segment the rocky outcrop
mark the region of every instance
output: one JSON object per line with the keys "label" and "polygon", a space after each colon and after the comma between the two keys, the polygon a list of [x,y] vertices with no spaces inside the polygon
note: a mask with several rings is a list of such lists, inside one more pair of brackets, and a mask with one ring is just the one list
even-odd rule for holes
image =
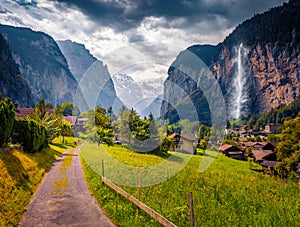
{"label": "rocky outcrop", "polygon": [[6,39],[12,52],[14,60],[19,66],[21,74],[23,75],[31,90],[33,95],[34,103],[37,103],[40,99],[44,99],[48,103],[52,103],[54,107],[55,105],[67,101],[73,102],[76,98],[80,103],[84,103],[84,102],[79,91],[76,96],[77,82],[68,68],[67,62],[53,38],[46,34],[41,32],[36,32],[26,28],[20,28],[4,25],[0,25],[0,32]]}
{"label": "rocky outcrop", "polygon": [[[244,73],[247,81],[244,89],[247,94],[248,101],[247,104],[247,115],[260,114],[266,112],[273,108],[287,105],[297,100],[300,96],[300,45],[296,45],[276,46],[272,44],[259,44],[254,47],[244,47],[246,51],[243,62]],[[236,74],[237,65],[235,48],[229,48],[224,46],[219,56],[219,60],[212,64],[211,69],[216,76],[222,88],[223,92],[228,104],[228,108],[230,108],[230,99],[235,95],[230,93],[233,85],[233,81]]]}
{"label": "rocky outcrop", "polygon": [[31,91],[27,83],[21,74],[18,66],[15,62],[13,58],[10,50],[3,36],[0,33],[0,91],[4,97],[10,97],[13,101],[17,101],[20,107],[31,107],[34,105]]}

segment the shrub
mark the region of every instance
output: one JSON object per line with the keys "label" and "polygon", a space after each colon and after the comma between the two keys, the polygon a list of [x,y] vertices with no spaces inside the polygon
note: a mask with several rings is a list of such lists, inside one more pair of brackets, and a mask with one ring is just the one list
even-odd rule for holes
{"label": "shrub", "polygon": [[14,104],[7,98],[6,98],[2,100],[0,100],[0,146],[1,148],[4,143],[7,143],[11,135],[12,130],[15,118]]}
{"label": "shrub", "polygon": [[17,119],[15,123],[14,133],[16,141],[20,142],[22,144],[23,148],[24,151],[32,153],[39,151],[47,146],[48,142],[47,137],[46,128],[40,124],[33,120],[25,119]]}

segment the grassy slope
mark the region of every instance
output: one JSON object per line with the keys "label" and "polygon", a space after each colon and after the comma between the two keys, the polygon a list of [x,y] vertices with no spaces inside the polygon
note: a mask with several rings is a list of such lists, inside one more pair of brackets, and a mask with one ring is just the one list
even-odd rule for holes
{"label": "grassy slope", "polygon": [[[219,155],[207,171],[199,173],[199,166],[202,156],[198,155],[193,157],[179,174],[157,185],[141,188],[141,200],[146,204],[166,217],[179,226],[189,226],[188,192],[193,191],[196,226],[267,226],[300,226],[300,220],[299,187],[293,183],[283,184],[270,177],[250,170],[247,162],[238,161]],[[101,159],[107,159],[103,150],[95,145],[90,145],[82,148],[81,154],[84,159],[84,169],[92,192],[106,211],[119,226],[160,226],[141,211],[137,217],[135,207],[123,198],[117,195],[110,189],[100,183],[101,177],[96,173],[101,173]],[[120,147],[104,147],[110,155],[121,162],[137,166],[144,166],[148,163],[152,165],[162,161],[160,157],[144,154],[137,154]],[[106,166],[113,165],[105,168],[106,175],[121,175],[117,166],[106,160]],[[137,187],[121,187],[133,195],[137,195]]]}
{"label": "grassy slope", "polygon": [[[23,214],[26,210],[26,208],[43,177],[50,169],[55,160],[68,148],[74,143],[61,145],[57,139],[54,144],[40,152],[33,154],[29,154],[15,149],[10,151],[0,151],[0,222],[0,226],[17,226],[22,217]],[[71,139],[69,139],[70,143]]]}

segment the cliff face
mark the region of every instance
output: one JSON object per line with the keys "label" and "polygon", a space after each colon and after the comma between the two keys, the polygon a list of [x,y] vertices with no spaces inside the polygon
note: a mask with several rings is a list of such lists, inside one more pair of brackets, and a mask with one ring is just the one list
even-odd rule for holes
{"label": "cliff face", "polygon": [[[46,34],[39,32],[35,32],[27,28],[18,28],[4,25],[0,25],[0,32],[6,39],[12,52],[14,60],[19,66],[21,74],[23,75],[31,90],[33,95],[34,103],[37,103],[40,99],[44,99],[45,101],[54,105],[67,101],[71,101],[72,102],[75,97],[77,87],[77,83],[71,72],[69,71],[67,62],[53,38]],[[80,93],[76,99],[82,100]]]}
{"label": "cliff face", "polygon": [[[209,68],[221,88],[226,105],[227,116],[229,119],[240,118],[247,118],[253,115],[257,115],[268,111],[272,108],[289,104],[296,100],[300,97],[300,26],[299,22],[300,16],[300,2],[295,0],[289,2],[243,22],[221,43],[217,46],[213,47],[201,46],[193,46],[180,53],[169,69],[167,78],[164,88],[164,100],[170,100],[173,106],[164,101],[161,108],[161,114],[173,122],[180,120],[174,116],[175,109],[187,109],[185,102],[187,98],[191,99],[197,111],[200,121],[204,123],[210,124],[209,115],[209,108],[205,97],[202,93],[201,85],[205,84],[203,81],[199,82],[199,71]],[[197,67],[191,65],[188,60],[184,60],[184,52],[192,52],[197,57],[203,61],[207,66]],[[180,90],[174,86],[170,84],[176,84]]]}
{"label": "cliff face", "polygon": [[[276,46],[272,44],[260,44],[253,47],[244,47],[244,55],[242,60],[243,68],[243,72],[245,79],[245,83],[243,87],[247,101],[245,107],[244,107],[247,114],[260,114],[268,111],[272,108],[280,106],[287,105],[291,103],[300,97],[300,45]],[[236,98],[236,93],[232,92],[232,88],[234,85],[234,79],[237,73],[237,56],[235,48],[229,48],[224,46],[219,56],[219,60],[212,64],[211,69],[221,86],[226,100],[228,104],[228,109],[231,108],[230,104],[232,99]]]}
{"label": "cliff face", "polygon": [[77,81],[81,81],[80,80],[88,68],[97,60],[94,56],[90,54],[89,50],[86,49],[84,45],[79,43],[73,42],[70,40],[66,40],[64,41],[57,41],[57,43],[64,56],[65,56],[70,70]]}
{"label": "cliff face", "polygon": [[84,97],[90,108],[95,108],[95,106],[100,105],[105,108],[112,106],[115,113],[117,113],[123,104],[116,95],[116,91],[113,82],[106,65],[104,65],[102,61],[98,60],[87,50],[83,44],[76,43],[69,40],[64,41],[58,41],[59,46],[67,60],[70,69],[72,73],[75,77],[78,82],[80,88]]}
{"label": "cliff face", "polygon": [[35,103],[33,103],[31,91],[27,83],[21,74],[18,66],[15,62],[13,58],[10,50],[3,36],[0,33],[0,91],[4,97],[9,97],[14,101],[18,101],[19,107],[31,107]]}

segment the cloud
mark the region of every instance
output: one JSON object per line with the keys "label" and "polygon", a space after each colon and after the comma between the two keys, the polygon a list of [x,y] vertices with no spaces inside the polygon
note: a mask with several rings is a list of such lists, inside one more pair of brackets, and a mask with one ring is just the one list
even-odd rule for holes
{"label": "cloud", "polygon": [[[119,70],[121,66],[131,65],[130,72],[141,77],[146,66],[149,76],[151,71],[155,77],[166,76],[168,67],[180,51],[194,44],[216,44],[224,39],[239,23],[257,13],[262,12],[271,7],[282,4],[285,0],[270,0],[266,1],[256,0],[172,0],[168,1],[156,0],[2,0],[0,8],[0,23],[17,26],[25,26],[37,31],[42,31],[50,35],[57,40],[63,40],[68,39],[85,45],[93,55],[107,64],[111,72]],[[122,54],[123,48],[132,43],[137,43],[141,45],[135,45],[136,50],[126,49],[126,53]],[[149,63],[143,63],[144,58],[149,62],[155,62],[155,66],[148,67]],[[134,66],[135,62],[139,64]]]}
{"label": "cloud", "polygon": [[[140,24],[146,18],[152,17],[159,18],[163,17],[168,22],[161,26],[166,27],[181,28],[194,26],[194,24],[200,21],[212,20],[213,21],[218,18],[224,18],[226,21],[226,28],[233,26],[256,13],[261,12],[273,6],[281,4],[284,0],[271,0],[267,1],[255,0],[200,0],[196,1],[190,0],[174,0],[170,1],[154,0],[147,0],[143,1],[139,0],[59,0],[51,0],[57,3],[78,9],[92,20],[103,25],[109,26],[118,32],[121,32],[137,28]],[[178,23],[180,20],[186,23]]]}

